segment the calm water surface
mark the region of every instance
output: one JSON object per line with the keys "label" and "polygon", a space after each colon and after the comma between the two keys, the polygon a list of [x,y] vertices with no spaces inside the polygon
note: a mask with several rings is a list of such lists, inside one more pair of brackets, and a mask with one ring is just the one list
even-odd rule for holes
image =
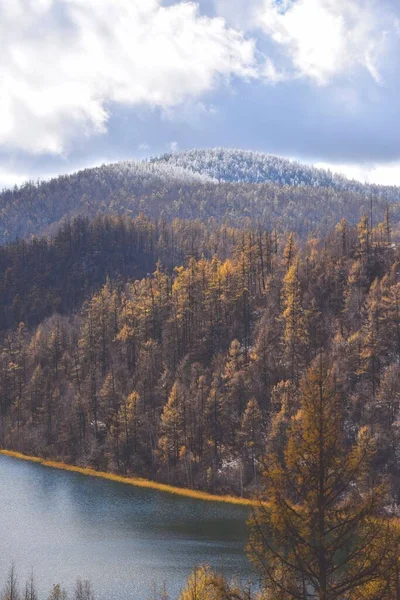
{"label": "calm water surface", "polygon": [[72,590],[77,577],[91,580],[98,600],[145,600],[149,598],[152,581],[160,584],[165,580],[172,598],[176,596],[194,566],[206,563],[229,576],[237,575],[244,579],[252,577],[251,567],[245,555],[246,531],[245,521],[250,511],[245,507],[194,500],[54,469],[0,455],[0,586],[14,560],[21,582],[33,571],[42,598],[46,597],[52,584],[60,581],[68,590]]}

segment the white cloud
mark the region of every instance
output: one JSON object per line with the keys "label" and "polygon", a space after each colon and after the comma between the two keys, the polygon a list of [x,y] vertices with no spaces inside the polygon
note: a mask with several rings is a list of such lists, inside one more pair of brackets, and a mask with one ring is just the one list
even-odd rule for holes
{"label": "white cloud", "polygon": [[196,4],[182,1],[171,6],[162,6],[161,0],[11,0],[0,0],[0,38],[3,44],[0,59],[0,144],[7,148],[23,150],[30,153],[63,153],[68,147],[68,142],[78,134],[82,136],[105,132],[111,106],[115,103],[130,105],[146,104],[155,107],[173,107],[190,98],[197,98],[214,87],[220,80],[232,77],[249,78],[257,76],[254,55],[254,41],[245,39],[238,31],[227,28],[224,19],[201,16]]}
{"label": "white cloud", "polygon": [[382,83],[382,76],[380,68],[382,58],[389,55],[390,40],[398,38],[399,22],[397,9],[386,0],[213,0],[217,13],[227,19],[228,23],[243,30],[254,32],[261,29],[268,40],[273,42],[279,51],[275,60],[289,59],[292,69],[291,74],[285,69],[286,78],[300,76],[310,77],[319,84],[326,84],[339,75],[352,75],[355,69],[360,68],[368,72],[376,83]]}
{"label": "white cloud", "polygon": [[275,84],[284,81],[288,78],[288,74],[283,71],[278,71],[276,67],[272,61],[268,56],[265,61],[263,71],[262,69],[262,74],[269,82]]}
{"label": "white cloud", "polygon": [[26,175],[14,172],[2,167],[0,170],[0,190],[14,187],[14,185],[20,185],[25,182],[29,180],[29,177]]}
{"label": "white cloud", "polygon": [[257,16],[252,26],[259,26],[278,46],[283,48],[291,60],[296,75],[311,77],[320,84],[326,84],[338,75],[349,74],[360,67],[366,70],[377,83],[381,83],[380,61],[385,52],[386,41],[389,35],[395,33],[395,22],[391,13],[383,4],[381,0],[280,0],[264,0],[257,10]]}
{"label": "white cloud", "polygon": [[333,172],[342,174],[351,179],[355,179],[362,182],[372,183],[384,185],[393,185],[400,186],[400,162],[395,161],[383,164],[369,164],[365,165],[359,164],[337,164],[322,162],[316,163],[314,166],[326,169],[330,169]]}

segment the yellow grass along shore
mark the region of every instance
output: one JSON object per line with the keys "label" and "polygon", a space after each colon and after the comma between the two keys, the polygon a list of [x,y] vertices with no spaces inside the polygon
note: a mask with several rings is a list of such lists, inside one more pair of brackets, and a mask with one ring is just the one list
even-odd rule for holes
{"label": "yellow grass along shore", "polygon": [[119,475],[89,468],[75,466],[61,462],[48,460],[38,457],[26,455],[20,452],[5,450],[0,450],[0,454],[14,458],[32,462],[38,463],[46,467],[74,472],[84,475],[106,479],[117,482],[138,487],[152,489],[167,493],[195,499],[213,502],[221,502],[244,506],[254,506],[259,503],[255,500],[226,495],[216,495],[206,492],[179,487],[153,481],[138,477],[126,477]]}

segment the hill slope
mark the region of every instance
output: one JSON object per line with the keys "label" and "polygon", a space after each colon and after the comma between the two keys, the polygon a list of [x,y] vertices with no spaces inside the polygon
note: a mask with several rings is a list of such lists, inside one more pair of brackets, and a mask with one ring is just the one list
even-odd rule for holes
{"label": "hill slope", "polygon": [[[113,202],[115,198],[131,200],[135,197],[141,198],[156,191],[162,194],[167,189],[210,181],[209,177],[196,174],[171,165],[161,164],[152,164],[148,162],[123,161],[119,163],[81,170],[71,175],[65,175],[37,184],[29,182],[19,187],[3,191],[0,195],[0,243],[46,232],[49,225],[57,225],[64,217],[80,215],[93,215],[99,212],[118,212],[113,210]],[[130,213],[127,203],[124,212]],[[140,206],[136,206],[136,212],[140,212]]]}
{"label": "hill slope", "polygon": [[291,229],[302,235],[330,229],[343,217],[353,223],[358,221],[361,215],[369,211],[370,196],[374,196],[374,221],[382,220],[387,203],[392,205],[391,217],[393,225],[400,221],[400,187],[369,186],[334,175],[329,172],[301,165],[286,160],[257,153],[228,150],[210,150],[168,155],[141,162],[124,162],[83,170],[71,175],[63,176],[38,184],[29,183],[0,193],[0,243],[7,243],[16,239],[54,232],[64,219],[79,215],[114,214],[134,216],[142,213],[154,219],[162,218],[168,220],[176,218],[199,219],[206,223],[210,218],[237,226],[246,226],[257,223],[282,229]]}
{"label": "hill slope", "polygon": [[400,199],[400,188],[395,186],[382,186],[374,184],[364,184],[355,180],[351,180],[342,175],[323,169],[307,165],[280,157],[259,152],[235,149],[216,148],[201,150],[189,150],[184,152],[166,154],[151,161],[156,164],[164,163],[200,174],[209,176],[219,181],[249,183],[262,183],[271,182],[282,185],[324,187],[332,188],[336,190],[363,193],[370,193],[393,199]]}

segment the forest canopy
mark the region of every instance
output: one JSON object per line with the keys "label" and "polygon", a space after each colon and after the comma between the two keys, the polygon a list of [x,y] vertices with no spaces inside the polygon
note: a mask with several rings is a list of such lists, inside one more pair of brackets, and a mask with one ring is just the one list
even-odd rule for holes
{"label": "forest canopy", "polygon": [[[137,476],[194,490],[259,499],[250,524],[248,553],[258,571],[260,586],[248,591],[201,566],[190,576],[180,597],[201,600],[337,600],[389,600],[400,598],[397,513],[400,494],[400,269],[398,188],[370,186],[274,157],[219,149],[168,155],[143,163],[121,163],[87,170],[47,182],[4,191],[0,198],[0,448],[124,476]],[[3,600],[20,600],[12,567]],[[74,598],[93,600],[90,584],[78,582]],[[26,600],[36,600],[32,579],[26,588]],[[53,587],[52,600],[67,597],[60,586]],[[167,600],[165,589],[156,598]]]}
{"label": "forest canopy", "polygon": [[361,184],[323,170],[272,156],[255,153],[217,149],[168,155],[147,161],[139,162],[127,161],[84,170],[45,182],[29,183],[0,193],[0,243],[13,242],[17,239],[44,234],[54,234],[63,220],[81,215],[92,218],[99,214],[122,215],[136,217],[141,213],[154,220],[199,219],[204,223],[217,222],[236,227],[262,226],[288,232],[294,231],[303,238],[313,234],[326,233],[333,228],[339,218],[345,218],[354,226],[364,214],[369,213],[372,201],[375,223],[383,219],[385,211],[390,208],[393,226],[399,222],[399,207],[400,191],[398,187]]}
{"label": "forest canopy", "polygon": [[366,216],[353,228],[343,220],[328,235],[303,242],[294,235],[261,228],[237,229],[215,225],[213,230],[196,221],[153,222],[143,217],[138,219],[101,217],[92,222],[80,219],[64,226],[54,239],[15,243],[1,249],[1,292],[5,309],[0,354],[1,441],[2,447],[125,474],[134,473],[188,487],[248,494],[258,486],[262,469],[261,459],[267,450],[281,452],[290,420],[299,408],[299,382],[320,351],[328,355],[345,425],[345,443],[350,445],[365,425],[373,430],[378,447],[373,469],[387,473],[395,497],[398,489],[400,392],[399,255],[389,220],[371,229]]}

